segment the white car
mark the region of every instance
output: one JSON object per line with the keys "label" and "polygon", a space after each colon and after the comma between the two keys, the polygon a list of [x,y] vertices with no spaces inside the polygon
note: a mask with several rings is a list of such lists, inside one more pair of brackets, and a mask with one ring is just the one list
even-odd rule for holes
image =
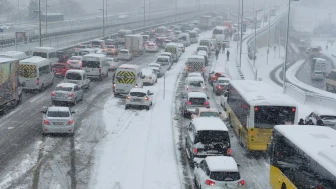
{"label": "white car", "polygon": [[69,63],[71,67],[76,69],[80,69],[82,65],[82,56],[73,56],[69,58],[68,63],[68,65]]}
{"label": "white car", "polygon": [[52,106],[54,107],[50,107],[43,111],[40,112],[43,113],[42,129],[42,133],[44,134],[51,133],[67,133],[72,134],[74,133],[74,129],[75,123],[73,116],[74,112],[69,109],[69,107],[62,107]]}
{"label": "white car", "polygon": [[159,50],[159,48],[155,43],[151,42],[152,43],[147,43],[145,46],[145,51],[148,52],[158,52]]}
{"label": "white car", "polygon": [[164,52],[159,55],[161,56],[168,56],[170,58],[170,62],[174,62],[172,57],[173,57],[172,53],[168,52]]}
{"label": "white car", "polygon": [[114,58],[107,58],[107,62],[109,65],[109,69],[107,70],[112,71],[113,71],[117,69],[119,67],[120,63],[118,59]]}
{"label": "white car", "polygon": [[312,73],[311,79],[314,80],[323,80],[324,78],[324,73],[322,71],[316,70]]}
{"label": "white car", "polygon": [[160,64],[155,63],[151,63],[146,66],[150,69],[152,69],[157,76],[157,77],[161,77],[163,74],[162,69]]}
{"label": "white car", "polygon": [[118,54],[118,60],[128,60],[128,61],[132,60],[132,55],[130,51],[126,49],[121,49]]}
{"label": "white car", "polygon": [[206,87],[204,83],[204,79],[201,77],[193,77],[186,79],[185,88],[185,94],[186,94],[190,92],[204,92],[206,91]]}
{"label": "white car", "polygon": [[131,107],[145,107],[147,111],[148,110],[149,110],[152,105],[153,96],[152,98],[153,93],[150,92],[150,91],[143,88],[132,88],[126,98],[126,100],[125,109],[129,109]]}
{"label": "white car", "polygon": [[336,128],[336,112],[326,109],[319,109],[321,110],[316,110],[314,111],[305,118],[305,124],[311,123],[309,124],[317,125],[317,120],[322,120],[324,126],[328,126],[331,127]]}
{"label": "white car", "polygon": [[241,177],[236,161],[232,157],[226,156],[208,156],[198,164],[197,163],[194,172],[194,179],[195,183],[199,188],[206,189],[214,189],[212,188],[221,189],[246,189],[245,182]]}
{"label": "white car", "polygon": [[155,71],[149,68],[145,68],[141,70],[142,76],[142,80],[143,84],[146,84],[155,85],[153,84],[157,82],[157,75],[153,72]]}

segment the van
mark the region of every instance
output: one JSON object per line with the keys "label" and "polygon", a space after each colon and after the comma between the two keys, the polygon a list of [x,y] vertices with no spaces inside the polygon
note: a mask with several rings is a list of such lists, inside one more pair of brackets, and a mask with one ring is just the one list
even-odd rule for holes
{"label": "van", "polygon": [[5,58],[11,58],[19,60],[22,60],[28,58],[28,57],[24,52],[16,51],[6,51],[8,52],[4,52],[0,54],[0,57]]}
{"label": "van", "polygon": [[180,51],[178,49],[178,45],[175,43],[169,43],[165,45],[165,52],[169,52],[172,53],[172,58],[174,62],[178,62],[180,55]]}
{"label": "van", "polygon": [[86,73],[88,78],[98,78],[99,80],[103,80],[103,77],[108,77],[108,70],[110,65],[109,64],[105,55],[101,54],[89,54],[82,57],[82,68]]}
{"label": "van", "polygon": [[325,76],[326,74],[326,60],[322,58],[313,58],[313,60],[311,66],[311,70],[312,72],[317,71],[321,71]]}
{"label": "van", "polygon": [[211,43],[212,42],[208,39],[202,39],[201,41],[200,39],[199,46],[207,46],[210,50]]}
{"label": "van", "polygon": [[78,52],[75,53],[76,56],[83,56],[89,54],[95,54],[96,53],[95,49],[87,48],[85,49],[79,49]]}
{"label": "van", "polygon": [[191,44],[199,43],[198,42],[198,35],[196,31],[189,31],[190,40]]}
{"label": "van", "polygon": [[92,48],[96,48],[105,49],[106,48],[105,41],[104,40],[96,39],[97,40],[92,40],[90,43],[90,47]]}
{"label": "van", "polygon": [[188,58],[186,64],[185,62],[186,68],[186,72],[187,74],[193,72],[198,72],[202,74],[202,76],[204,76],[205,66],[205,61],[204,56],[194,55],[193,55]]}
{"label": "van", "polygon": [[49,86],[52,86],[54,81],[54,75],[48,59],[39,57],[40,56],[34,56],[30,58],[29,58],[19,61],[19,81],[22,87],[22,89],[27,90],[37,90],[41,92],[45,88]]}
{"label": "van", "polygon": [[64,83],[73,83],[78,85],[83,89],[89,89],[90,81],[87,77],[86,71],[82,70],[71,69],[66,72],[64,80]]}
{"label": "van", "polygon": [[190,46],[191,42],[190,43],[190,38],[189,33],[182,33],[178,35],[178,39],[179,43],[182,43],[185,47]]}
{"label": "van", "polygon": [[115,97],[120,96],[125,96],[129,93],[132,88],[137,87],[142,88],[143,86],[141,68],[137,65],[128,64],[124,64],[120,66],[119,66],[115,73],[113,88],[114,95]]}
{"label": "van", "polygon": [[198,46],[196,50],[197,54],[199,51],[206,51],[208,55],[208,57],[211,53],[210,49],[206,46]]}
{"label": "van", "polygon": [[52,47],[36,47],[32,49],[32,54],[33,56],[37,56],[48,59],[51,65],[52,66],[58,62],[57,53],[56,54],[56,49]]}
{"label": "van", "polygon": [[158,56],[157,61],[156,59],[156,63],[161,65],[161,68],[164,74],[167,70],[170,70],[172,65],[172,62],[170,62],[170,58],[167,56]]}

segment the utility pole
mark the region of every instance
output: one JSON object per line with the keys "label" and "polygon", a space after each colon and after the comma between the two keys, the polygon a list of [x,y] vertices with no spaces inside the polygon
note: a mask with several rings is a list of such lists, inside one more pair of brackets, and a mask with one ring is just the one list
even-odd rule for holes
{"label": "utility pole", "polygon": [[145,7],[146,3],[146,0],[144,0],[144,29],[145,31],[146,21],[145,17],[146,9],[146,5]]}
{"label": "utility pole", "polygon": [[177,0],[175,0],[175,24],[177,24]]}
{"label": "utility pole", "polygon": [[16,8],[18,8],[17,12],[18,10],[18,16],[17,14],[18,19],[17,20],[19,24],[20,15],[20,11],[19,8],[20,4],[20,0],[16,1],[19,3],[17,3],[18,7]]}
{"label": "utility pole", "polygon": [[38,11],[39,26],[39,46],[42,47],[42,39],[41,36],[42,38],[41,34],[42,33],[41,29],[42,31],[41,26],[41,0],[39,0]]}
{"label": "utility pole", "polygon": [[[266,62],[268,66],[269,58],[269,52],[270,48],[269,50],[270,42],[270,21],[271,15],[270,17],[270,13],[269,11],[268,20],[268,33],[267,48],[267,62]],[[270,9],[268,10],[271,10],[271,4],[269,4]]]}
{"label": "utility pole", "polygon": [[108,19],[107,10],[107,0],[106,0],[105,5],[105,15],[106,23],[108,23]]}
{"label": "utility pole", "polygon": [[103,0],[103,10],[102,8],[103,14],[103,39],[105,36],[105,0]]}
{"label": "utility pole", "polygon": [[239,4],[238,2],[239,6],[238,4],[238,35],[237,39],[238,37],[237,42],[237,48],[236,52],[238,53],[238,52],[239,48],[238,50],[239,44],[239,37],[240,39],[239,33],[241,25],[240,20],[240,9],[241,5],[240,4],[241,0],[238,0]]}
{"label": "utility pole", "polygon": [[48,0],[46,0],[45,5],[45,34],[47,34],[47,31],[48,17],[47,13],[48,9],[48,2],[47,4]]}
{"label": "utility pole", "polygon": [[243,35],[243,27],[242,27],[244,15],[244,0],[242,0],[241,16],[241,32],[240,47],[240,56],[239,67],[241,68],[242,53],[242,49]]}
{"label": "utility pole", "polygon": [[149,3],[148,7],[149,5],[149,11],[148,9],[149,15],[148,13],[148,18],[150,21],[150,11],[151,13],[150,8],[151,4],[150,0],[147,1],[149,1],[148,5]]}

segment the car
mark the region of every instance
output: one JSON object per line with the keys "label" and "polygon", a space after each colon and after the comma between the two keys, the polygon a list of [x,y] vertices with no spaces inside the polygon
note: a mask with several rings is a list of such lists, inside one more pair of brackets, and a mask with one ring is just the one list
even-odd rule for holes
{"label": "car", "polygon": [[194,163],[199,161],[200,158],[205,158],[208,156],[231,156],[232,151],[231,150],[231,145],[229,133],[228,129],[226,125],[220,118],[216,117],[198,117],[193,119],[187,127],[187,132],[185,136],[185,149],[187,153],[187,157],[191,167],[193,167]]}
{"label": "car", "polygon": [[211,53],[210,49],[206,46],[198,46],[196,50],[196,53],[200,51],[206,51],[209,57],[211,54]]}
{"label": "car", "polygon": [[322,71],[316,70],[312,73],[311,79],[314,80],[322,80],[326,77],[324,77],[324,73]]}
{"label": "car", "polygon": [[108,71],[109,69],[109,71],[113,71],[117,69],[119,66],[121,62],[116,58],[107,58],[107,62],[109,65]]}
{"label": "car", "polygon": [[104,51],[106,54],[107,55],[118,55],[118,51],[115,45],[106,45],[106,46],[104,50]]}
{"label": "car", "polygon": [[73,111],[71,111],[69,107],[65,107],[51,106],[53,107],[49,107],[45,110],[41,111],[42,114],[43,112],[42,131],[43,134],[52,133],[67,133],[72,134],[74,133],[75,125],[75,121],[73,115],[76,113]]}
{"label": "car", "polygon": [[195,113],[196,109],[197,108],[210,106],[207,95],[203,92],[190,92],[188,93],[187,93],[182,101],[179,109],[184,118],[191,118],[191,115]]}
{"label": "car", "polygon": [[216,81],[214,81],[213,86],[213,91],[217,96],[221,96],[219,95],[224,94],[224,92],[228,90],[229,83],[231,79],[227,77],[218,77]]}
{"label": "car", "polygon": [[118,60],[128,60],[128,61],[132,60],[132,56],[131,52],[127,49],[121,49],[118,54]]}
{"label": "car", "polygon": [[197,188],[208,189],[212,188],[221,189],[246,189],[245,181],[242,178],[239,172],[238,165],[233,157],[223,156],[208,156],[198,164],[197,163],[194,172],[194,182]]}
{"label": "car", "polygon": [[166,56],[158,56],[156,62],[158,64],[160,64],[162,69],[163,73],[166,73],[166,71],[170,70],[172,66],[172,62],[170,62],[170,58]]}
{"label": "car", "polygon": [[208,66],[208,55],[206,51],[201,50],[197,52],[197,55],[204,56],[205,62],[205,66]]}
{"label": "car", "polygon": [[74,46],[74,51],[77,52],[81,49],[85,49],[89,48],[89,45],[79,44]]}
{"label": "car", "polygon": [[153,92],[152,94],[149,90],[142,88],[132,88],[129,93],[126,97],[126,101],[125,108],[126,110],[130,108],[135,106],[138,107],[145,107],[148,111],[150,108],[153,104],[152,99],[153,101],[153,96],[152,98]]}
{"label": "car", "polygon": [[172,53],[168,52],[163,52],[159,55],[162,56],[168,56],[170,58],[170,62],[174,62],[172,57],[173,57]]}
{"label": "car", "polygon": [[67,103],[71,103],[74,105],[76,105],[78,101],[83,100],[84,95],[83,91],[79,85],[71,83],[59,83],[55,88],[53,92],[52,90],[51,97],[52,103],[55,104],[58,102]]}
{"label": "car", "polygon": [[3,29],[11,30],[14,29],[14,24],[9,23],[5,23],[7,24],[4,24]]}
{"label": "car", "polygon": [[218,77],[227,77],[227,74],[225,72],[211,71],[213,72],[209,73],[208,79],[208,83],[212,86],[215,81],[216,81]]}
{"label": "car", "polygon": [[70,68],[71,70],[71,66],[69,64],[65,63],[55,63],[53,67],[54,77],[64,77],[66,73]]}
{"label": "car", "polygon": [[317,120],[321,119],[324,126],[329,126],[335,128],[336,128],[336,112],[326,109],[319,109],[314,111],[307,116],[305,118],[305,124],[317,125]]}
{"label": "car", "polygon": [[157,80],[157,76],[152,69],[147,68],[143,68],[141,71],[142,75],[142,81],[144,85],[147,84],[154,85],[155,82],[156,84]]}
{"label": "car", "polygon": [[71,56],[68,61],[68,64],[72,67],[70,68],[76,69],[80,69],[82,65],[82,56]]}
{"label": "car", "polygon": [[163,74],[162,68],[160,64],[155,63],[151,63],[149,64],[148,64],[147,68],[152,69],[157,76],[157,77],[161,77]]}
{"label": "car", "polygon": [[204,79],[201,77],[189,77],[191,78],[187,78],[185,84],[185,90],[184,94],[186,94],[190,92],[202,92],[206,91],[206,87],[204,83]]}
{"label": "car", "polygon": [[185,46],[181,43],[177,43],[178,47],[179,48],[180,48],[182,53],[186,52],[185,51]]}
{"label": "car", "polygon": [[216,117],[221,119],[224,120],[224,118],[222,112],[220,112],[216,109],[215,108],[211,108],[207,107],[205,108],[201,107],[203,108],[196,108],[195,113],[191,115],[191,119],[193,119],[199,117]]}
{"label": "car", "polygon": [[159,50],[159,48],[155,43],[151,42],[149,44],[148,42],[145,46],[145,51],[148,52],[158,52]]}

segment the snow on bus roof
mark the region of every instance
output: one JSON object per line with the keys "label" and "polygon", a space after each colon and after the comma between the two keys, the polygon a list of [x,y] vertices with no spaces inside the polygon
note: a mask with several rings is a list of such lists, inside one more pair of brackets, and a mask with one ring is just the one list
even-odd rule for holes
{"label": "snow on bus roof", "polygon": [[273,104],[271,105],[288,106],[292,106],[297,104],[293,99],[286,95],[278,92],[272,87],[264,82],[260,81],[246,80],[231,80],[230,82],[230,86],[234,87],[246,101],[248,101],[250,105],[268,105]]}
{"label": "snow on bus roof", "polygon": [[25,59],[21,60],[20,63],[20,64],[29,63],[29,64],[32,63],[37,63],[35,64],[43,63],[48,60],[45,58],[43,58],[39,56],[32,56],[32,57]]}
{"label": "snow on bus roof", "polygon": [[5,63],[6,62],[18,60],[16,59],[4,57],[0,57],[0,63]]}
{"label": "snow on bus roof", "polygon": [[238,167],[236,162],[233,157],[225,156],[209,156],[205,158],[206,161],[210,171],[213,172],[238,172]]}
{"label": "snow on bus roof", "polygon": [[129,64],[123,64],[119,66],[119,68],[132,69],[136,69],[140,66],[137,65]]}
{"label": "snow on bus roof", "polygon": [[336,158],[335,160],[336,154],[336,130],[329,127],[321,126],[296,125],[290,126],[286,125],[278,125],[273,128],[286,137],[294,144],[301,149],[308,155],[332,174],[336,177]]}
{"label": "snow on bus roof", "polygon": [[217,117],[197,117],[192,120],[192,124],[194,125],[196,130],[198,131],[213,130],[224,131],[228,131],[228,129],[224,122],[219,118]]}

